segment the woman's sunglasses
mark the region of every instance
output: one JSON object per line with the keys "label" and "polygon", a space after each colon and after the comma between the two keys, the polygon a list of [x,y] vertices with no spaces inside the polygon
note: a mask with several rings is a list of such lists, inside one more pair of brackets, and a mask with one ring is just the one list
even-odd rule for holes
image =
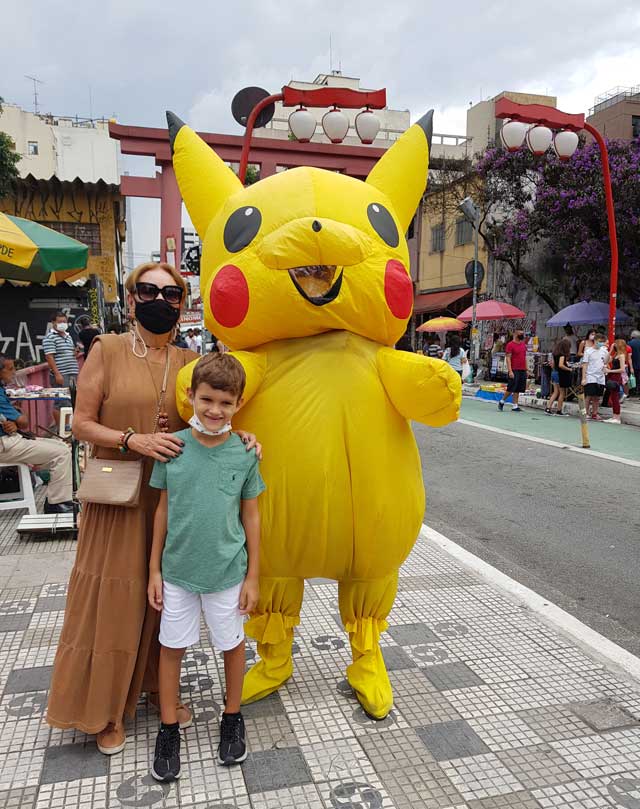
{"label": "woman's sunglasses", "polygon": [[161,288],[152,283],[142,282],[138,282],[135,286],[136,293],[141,302],[147,302],[155,300],[161,294],[165,301],[170,304],[178,304],[182,301],[183,295],[183,290],[180,286],[174,285],[167,285]]}

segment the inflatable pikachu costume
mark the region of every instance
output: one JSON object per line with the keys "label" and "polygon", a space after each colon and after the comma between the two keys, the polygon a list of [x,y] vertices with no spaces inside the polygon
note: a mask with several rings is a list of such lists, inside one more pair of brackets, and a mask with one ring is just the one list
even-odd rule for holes
{"label": "inflatable pikachu costume", "polygon": [[[247,634],[257,639],[260,660],[246,675],[242,701],[255,701],[278,689],[292,674],[293,629],[299,623],[305,578],[326,577],[339,581],[339,609],[351,643],[353,661],[346,675],[367,714],[384,719],[393,704],[392,690],[378,642],[397,591],[398,570],[416,540],[423,518],[425,497],[419,457],[409,419],[440,427],[457,418],[461,397],[461,379],[445,362],[394,350],[412,312],[413,293],[405,234],[426,186],[432,113],[417,122],[384,154],[365,182],[329,171],[303,167],[276,174],[246,188],[208,145],[171,113],[167,113],[174,166],[182,196],[203,243],[201,286],[207,328],[229,346],[246,371],[245,402],[233,425],[256,433],[265,448],[262,470],[268,489],[260,499],[262,526],[260,604],[245,626]],[[178,381],[178,402],[184,419],[192,415],[187,396],[192,367],[186,367]]]}

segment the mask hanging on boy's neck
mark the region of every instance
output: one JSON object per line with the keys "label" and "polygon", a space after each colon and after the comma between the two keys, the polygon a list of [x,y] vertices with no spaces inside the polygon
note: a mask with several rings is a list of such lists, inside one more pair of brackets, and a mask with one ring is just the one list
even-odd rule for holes
{"label": "mask hanging on boy's neck", "polygon": [[227,422],[219,431],[210,431],[204,426],[195,413],[194,414],[189,421],[189,425],[201,433],[210,436],[218,436],[226,433],[232,430],[231,422]]}

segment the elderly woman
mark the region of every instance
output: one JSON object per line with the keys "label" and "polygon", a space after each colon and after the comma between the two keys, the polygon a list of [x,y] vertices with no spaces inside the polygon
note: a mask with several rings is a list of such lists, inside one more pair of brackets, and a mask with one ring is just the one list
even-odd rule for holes
{"label": "elderly woman", "polygon": [[[97,336],[80,375],[73,427],[76,438],[94,445],[97,458],[108,460],[144,458],[144,473],[139,505],[135,509],[89,502],[84,506],[75,564],[71,574],[65,619],[55,660],[46,721],[58,728],[76,728],[97,736],[98,749],[105,754],[115,754],[125,747],[124,718],[133,716],[141,692],[146,691],[157,705],[158,613],[148,606],[146,591],[153,522],[159,492],[147,486],[154,460],[167,461],[180,453],[182,443],[173,433],[185,427],[178,414],[175,401],[176,377],[181,368],[199,355],[172,345],[174,333],[186,295],[186,283],[171,265],[150,263],[135,268],[126,281],[130,311],[136,312],[132,330],[126,334]],[[180,704],[179,721],[184,728],[191,723],[191,712]],[[249,449],[256,444],[252,436],[242,436]]]}

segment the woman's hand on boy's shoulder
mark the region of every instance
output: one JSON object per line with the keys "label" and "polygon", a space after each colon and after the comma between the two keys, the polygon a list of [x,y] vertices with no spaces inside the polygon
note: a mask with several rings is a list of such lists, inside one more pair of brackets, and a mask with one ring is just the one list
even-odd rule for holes
{"label": "woman's hand on boy's shoulder", "polygon": [[150,572],[147,592],[150,605],[158,611],[162,611],[163,603],[163,582],[160,570],[154,572]]}
{"label": "woman's hand on boy's shoulder", "polygon": [[235,430],[234,432],[240,437],[245,446],[246,450],[249,451],[255,448],[255,452],[258,459],[262,461],[262,445],[258,442],[257,437],[253,434],[245,431]]}
{"label": "woman's hand on boy's shoulder", "polygon": [[247,576],[242,586],[239,601],[240,614],[247,615],[255,611],[259,598],[259,581],[257,577]]}

